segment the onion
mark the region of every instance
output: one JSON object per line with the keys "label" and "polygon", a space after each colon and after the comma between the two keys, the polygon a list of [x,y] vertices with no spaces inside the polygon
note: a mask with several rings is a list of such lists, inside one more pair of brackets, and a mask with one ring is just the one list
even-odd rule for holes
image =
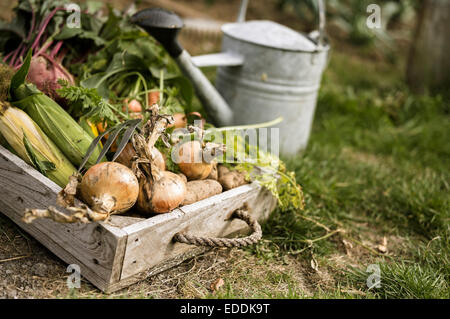
{"label": "onion", "polygon": [[[133,143],[128,143],[117,158],[116,162],[120,163],[130,168],[132,167],[132,161],[134,156],[136,156],[136,153],[132,144]],[[162,153],[155,147],[152,147],[151,152],[152,158],[154,163],[160,170],[164,170],[166,169],[166,165],[165,160]]]}
{"label": "onion", "polygon": [[178,154],[177,163],[181,171],[189,180],[193,180],[206,179],[209,175],[213,167],[213,163],[206,163],[203,159],[203,151],[201,143],[198,141],[190,141],[182,144],[178,149]]}
{"label": "onion", "polygon": [[153,159],[154,164],[161,170],[165,170],[166,169],[166,165],[164,157],[162,153],[155,147],[153,147],[151,151],[151,152]]}
{"label": "onion", "polygon": [[185,181],[178,175],[169,171],[159,171],[156,167],[152,166],[152,172],[153,180],[149,179],[141,179],[139,187],[139,194],[136,207],[142,213],[165,213],[174,209],[180,205],[185,198],[187,190]]}
{"label": "onion", "polygon": [[155,158],[152,153],[155,143],[164,131],[168,123],[166,117],[159,117],[155,116],[151,121],[153,121],[151,133],[147,140],[142,134],[135,134],[133,137],[133,146],[141,161],[136,161],[134,169],[137,173],[139,180],[139,194],[137,202],[137,210],[143,213],[165,213],[170,211],[179,206],[185,198],[187,190],[185,181],[177,174],[167,171],[162,170],[155,164]]}
{"label": "onion", "polygon": [[139,183],[133,171],[127,167],[121,164],[113,162],[103,162],[93,166],[85,173],[79,186],[81,199],[95,211],[103,213],[121,213],[131,208],[137,200],[139,192]]}

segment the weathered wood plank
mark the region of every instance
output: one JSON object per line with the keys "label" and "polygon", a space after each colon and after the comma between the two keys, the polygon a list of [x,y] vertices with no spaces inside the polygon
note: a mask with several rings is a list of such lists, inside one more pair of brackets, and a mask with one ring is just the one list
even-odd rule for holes
{"label": "weathered wood plank", "polygon": [[183,231],[202,236],[226,237],[238,231],[249,228],[244,221],[238,220],[228,220],[232,213],[246,203],[250,206],[252,215],[260,221],[268,217],[276,204],[272,195],[264,189],[251,183],[217,195],[196,203],[182,207],[170,213],[159,215],[122,229],[128,233],[127,246],[124,258],[122,274],[120,280],[125,280],[154,267],[159,266],[175,258],[186,254],[195,248],[195,246],[172,242],[172,238],[175,233]]}
{"label": "weathered wood plank", "polygon": [[81,274],[95,285],[101,289],[106,289],[110,282],[118,280],[120,275],[127,234],[119,228],[114,227],[105,223],[79,224],[61,224],[48,220],[36,220],[30,224],[23,223],[21,219],[26,208],[45,208],[51,205],[55,205],[56,194],[60,191],[60,187],[42,175],[19,158],[0,146],[0,211],[6,215],[50,250],[66,262],[70,264],[78,264],[81,269]]}
{"label": "weathered wood plank", "polygon": [[[111,293],[152,276],[179,265],[183,262],[207,251],[211,248],[203,247],[192,247],[185,252],[170,259],[163,261],[155,266],[125,278],[121,278],[118,282],[111,284],[106,291],[107,293]],[[259,218],[257,219],[261,222],[267,219],[275,207],[276,205],[276,201],[267,190],[263,189],[262,188],[254,202],[253,211],[258,213]],[[235,236],[248,234],[248,227],[243,227],[229,233],[226,237],[235,237]]]}
{"label": "weathered wood plank", "polygon": [[105,222],[105,224],[111,226],[115,229],[117,228],[121,229],[139,222],[146,220],[146,218],[142,217],[140,217],[128,216],[128,211],[126,215],[112,215],[109,220]]}
{"label": "weathered wood plank", "polygon": [[107,290],[104,291],[107,293],[112,293],[116,291],[127,287],[133,284],[155,275],[164,271],[172,268],[177,266],[186,260],[198,255],[204,252],[209,250],[209,248],[203,247],[196,247],[196,248],[189,250],[185,253],[180,255],[175,256],[173,259],[167,260],[151,268],[138,273],[126,278],[122,279],[119,281],[110,285]]}
{"label": "weathered wood plank", "polygon": [[171,242],[175,232],[183,231],[205,236],[234,236],[249,230],[246,224],[239,220],[229,220],[230,214],[246,202],[251,209],[251,214],[260,221],[265,220],[276,205],[275,199],[268,191],[254,184],[243,186],[217,195],[196,203],[179,208],[170,213],[158,215],[150,218],[143,218],[138,215],[128,216],[114,215],[107,222],[86,224],[61,224],[48,220],[36,220],[30,224],[23,223],[21,219],[26,208],[44,208],[55,204],[57,194],[61,188],[4,148],[0,146],[0,210],[50,250],[67,263],[80,265],[82,276],[105,292],[112,292],[177,265],[185,260],[203,252],[205,248]]}

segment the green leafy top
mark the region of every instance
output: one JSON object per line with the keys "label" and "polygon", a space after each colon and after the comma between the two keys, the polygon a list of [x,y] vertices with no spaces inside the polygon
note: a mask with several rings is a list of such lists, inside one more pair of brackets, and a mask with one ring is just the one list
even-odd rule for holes
{"label": "green leafy top", "polygon": [[118,107],[110,103],[99,95],[97,89],[93,88],[87,88],[79,86],[68,86],[66,82],[60,81],[63,87],[57,90],[57,91],[60,96],[68,100],[70,108],[69,109],[69,113],[76,118],[80,117],[84,117],[94,124],[102,122],[106,122],[110,128],[121,122],[118,114],[121,114]]}
{"label": "green leafy top", "polygon": [[142,31],[136,26],[130,23],[128,17],[119,17],[110,9],[108,18],[103,27],[101,35],[108,41],[94,54],[89,55],[86,61],[72,65],[70,69],[72,73],[79,77],[81,86],[92,88],[96,88],[102,97],[119,102],[126,98],[138,100],[145,108],[149,107],[148,93],[153,90],[162,90],[163,100],[158,102],[165,107],[164,112],[170,114],[181,112],[186,112],[190,110],[194,93],[191,83],[182,76],[176,64],[159,43],[153,38]]}
{"label": "green leafy top", "polygon": [[[277,198],[280,208],[285,209],[304,209],[304,198],[301,186],[296,181],[295,173],[287,171],[284,163],[276,156],[269,151],[265,151],[258,146],[251,144],[236,130],[230,129],[228,130],[220,129],[222,134],[218,135],[214,128],[209,128],[204,138],[204,142],[214,135],[214,142],[227,145],[227,150],[225,154],[217,160],[225,165],[229,168],[244,172],[248,181],[256,182],[265,187]],[[226,136],[232,136],[233,142],[227,141]],[[227,133],[238,132],[238,134],[234,134],[228,135]]]}
{"label": "green leafy top", "polygon": [[11,80],[10,86],[9,89],[9,95],[12,100],[14,98],[15,92],[21,85],[25,84],[25,80],[28,74],[28,73],[30,66],[32,54],[32,50],[29,50],[26,57],[24,62],[21,67],[14,75]]}
{"label": "green leafy top", "polygon": [[13,76],[11,79],[8,91],[8,101],[16,101],[21,100],[29,96],[37,94],[44,94],[38,90],[34,84],[25,82],[27,77],[30,66],[32,54],[31,48],[28,52],[24,62],[20,68]]}

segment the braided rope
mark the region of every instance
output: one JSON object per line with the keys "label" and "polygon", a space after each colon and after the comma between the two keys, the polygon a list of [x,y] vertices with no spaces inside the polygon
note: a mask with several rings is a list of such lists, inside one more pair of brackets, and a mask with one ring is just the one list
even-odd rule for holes
{"label": "braided rope", "polygon": [[235,238],[231,239],[227,238],[203,237],[191,235],[190,234],[178,233],[174,235],[173,240],[177,242],[199,246],[216,247],[226,247],[230,248],[235,247],[243,247],[254,244],[260,240],[262,236],[262,232],[261,227],[257,221],[250,216],[246,210],[242,209],[238,209],[233,213],[232,218],[237,218],[242,220],[246,222],[251,228],[253,232],[252,234],[246,237],[240,238]]}

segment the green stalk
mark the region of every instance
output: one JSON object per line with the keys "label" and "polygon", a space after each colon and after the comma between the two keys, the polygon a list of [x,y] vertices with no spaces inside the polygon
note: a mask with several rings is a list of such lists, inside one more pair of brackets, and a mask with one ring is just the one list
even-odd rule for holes
{"label": "green stalk", "polygon": [[209,129],[204,133],[208,133],[208,131],[216,131],[220,132],[225,131],[242,130],[249,129],[254,129],[268,127],[275,125],[283,121],[283,117],[279,117],[273,120],[266,122],[259,123],[255,124],[245,125],[232,126],[217,128]]}
{"label": "green stalk", "polygon": [[160,71],[160,92],[159,101],[160,107],[162,106],[163,102],[163,98],[164,82],[164,73],[162,69]]}

